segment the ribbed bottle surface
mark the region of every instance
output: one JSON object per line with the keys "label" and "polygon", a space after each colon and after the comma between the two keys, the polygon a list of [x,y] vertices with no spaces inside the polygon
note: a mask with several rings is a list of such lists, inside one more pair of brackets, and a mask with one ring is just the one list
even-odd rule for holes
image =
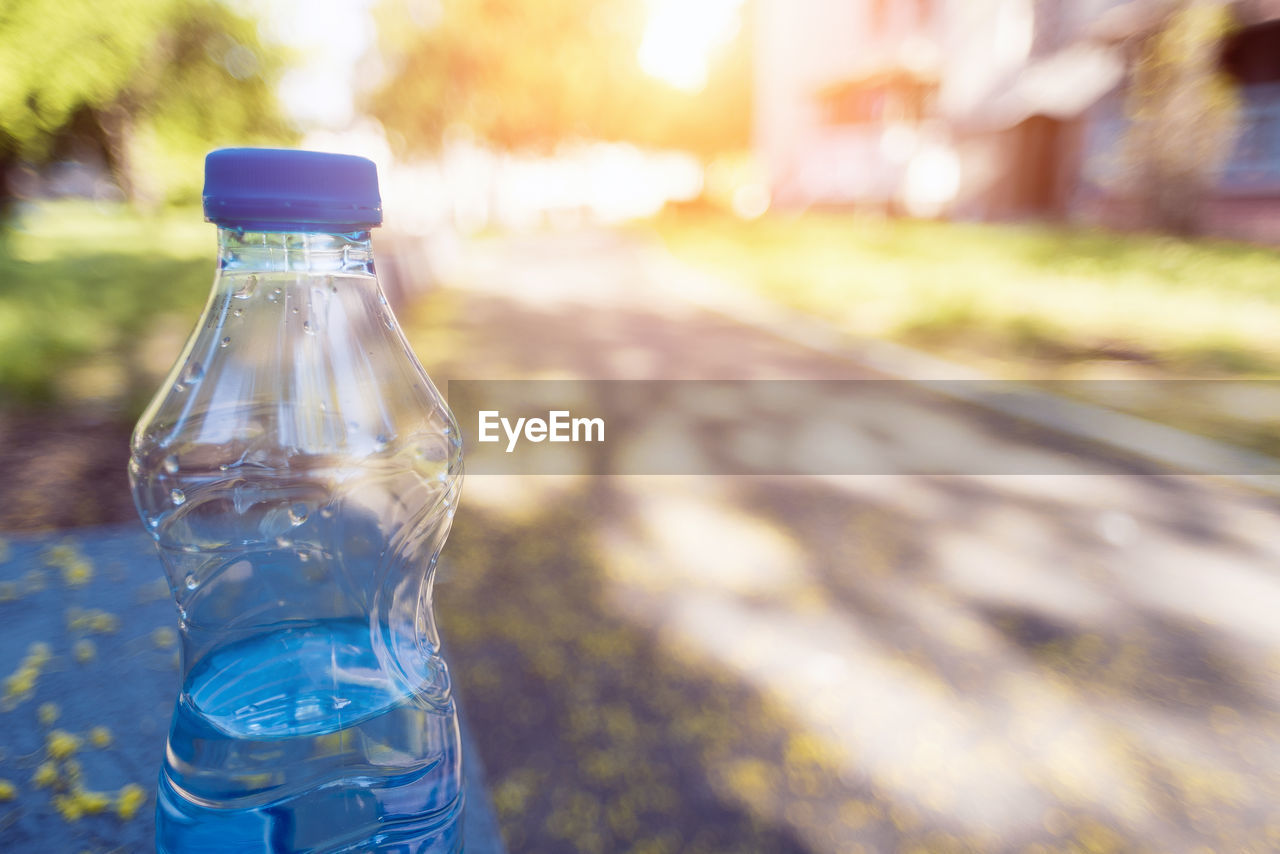
{"label": "ribbed bottle surface", "polygon": [[168,852],[311,852],[376,851],[439,854],[461,851],[462,771],[456,715],[431,609],[432,572],[450,525],[461,484],[461,444],[451,414],[410,350],[377,284],[368,234],[250,233],[221,229],[219,271],[208,305],[178,362],[135,430],[130,471],[139,512],[158,545],[178,610],[184,669],[161,772],[157,809],[157,849]]}

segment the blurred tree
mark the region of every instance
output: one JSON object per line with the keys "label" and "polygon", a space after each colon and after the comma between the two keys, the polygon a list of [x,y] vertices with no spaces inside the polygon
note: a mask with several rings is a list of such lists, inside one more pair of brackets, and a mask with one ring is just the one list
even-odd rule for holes
{"label": "blurred tree", "polygon": [[696,93],[681,91],[644,73],[636,60],[648,12],[643,0],[493,0],[384,0],[377,11],[382,52],[390,66],[387,78],[370,99],[369,108],[402,151],[431,151],[438,147],[450,127],[462,126],[487,143],[504,149],[546,151],[568,138],[628,141],[647,146],[680,148],[706,155],[745,148],[749,142],[751,57],[749,32],[744,31],[713,58],[706,86]]}
{"label": "blurred tree", "polygon": [[1128,108],[1131,122],[1126,142],[1141,210],[1148,225],[1178,234],[1191,234],[1200,230],[1202,206],[1232,143],[1238,109],[1236,92],[1220,64],[1223,41],[1233,28],[1233,19],[1224,0],[1169,0],[1161,26],[1141,43],[1133,71]]}
{"label": "blurred tree", "polygon": [[[175,159],[197,158],[217,141],[284,140],[291,134],[277,106],[273,87],[284,63],[262,47],[255,23],[217,0],[124,0],[104,6],[95,0],[6,0],[0,7],[0,162],[0,204],[11,196],[3,178],[19,160],[42,165],[86,144],[99,149],[120,189],[131,199],[153,197],[166,186],[166,167]],[[145,159],[146,175],[135,165]]]}

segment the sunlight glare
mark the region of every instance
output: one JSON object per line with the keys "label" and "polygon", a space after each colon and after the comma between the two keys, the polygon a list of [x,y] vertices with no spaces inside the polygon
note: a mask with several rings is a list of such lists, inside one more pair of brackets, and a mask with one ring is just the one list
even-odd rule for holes
{"label": "sunlight glare", "polygon": [[307,128],[341,129],[350,125],[356,118],[357,65],[376,38],[371,11],[374,0],[248,0],[245,7],[263,16],[265,33],[271,41],[296,52],[298,61],[280,80],[278,92],[283,107],[290,116]]}
{"label": "sunlight glare", "polygon": [[715,49],[731,41],[739,29],[742,0],[648,0],[649,12],[644,34],[637,56],[642,70],[678,89],[691,93],[699,92],[706,86],[711,58]]}

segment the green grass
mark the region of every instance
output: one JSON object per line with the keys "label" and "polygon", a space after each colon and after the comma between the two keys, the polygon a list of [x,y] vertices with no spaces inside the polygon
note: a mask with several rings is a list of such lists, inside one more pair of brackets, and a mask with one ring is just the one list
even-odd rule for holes
{"label": "green grass", "polygon": [[123,208],[100,208],[88,203],[47,203],[28,210],[0,240],[0,401],[11,405],[58,404],[91,401],[134,415],[168,368],[203,306],[215,271],[215,232],[196,209],[176,209],[145,217]]}
{"label": "green grass", "polygon": [[853,334],[894,339],[1010,376],[1079,376],[1083,370],[1123,363],[1151,376],[1262,376],[1280,372],[1280,253],[1242,245],[1047,227],[898,221],[850,214],[809,214],[793,217],[771,216],[750,222],[703,212],[666,213],[653,223],[671,251],[685,261],[736,280],[789,307],[817,315]]}

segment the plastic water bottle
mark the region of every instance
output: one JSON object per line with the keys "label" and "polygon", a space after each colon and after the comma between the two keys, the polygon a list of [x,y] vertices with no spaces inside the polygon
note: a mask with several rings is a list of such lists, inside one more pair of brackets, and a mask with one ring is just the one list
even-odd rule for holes
{"label": "plastic water bottle", "polygon": [[138,512],[157,543],[178,609],[183,678],[171,725],[157,796],[157,850],[165,852],[365,851],[429,853],[461,851],[462,773],[455,708],[431,610],[433,569],[451,523],[461,484],[461,441],[453,417],[403,337],[376,279],[369,230],[382,222],[375,164],[360,157],[300,151],[227,148],[207,155],[204,202],[206,218],[218,225],[219,260],[211,297],[183,352],[134,431],[130,471]]}

